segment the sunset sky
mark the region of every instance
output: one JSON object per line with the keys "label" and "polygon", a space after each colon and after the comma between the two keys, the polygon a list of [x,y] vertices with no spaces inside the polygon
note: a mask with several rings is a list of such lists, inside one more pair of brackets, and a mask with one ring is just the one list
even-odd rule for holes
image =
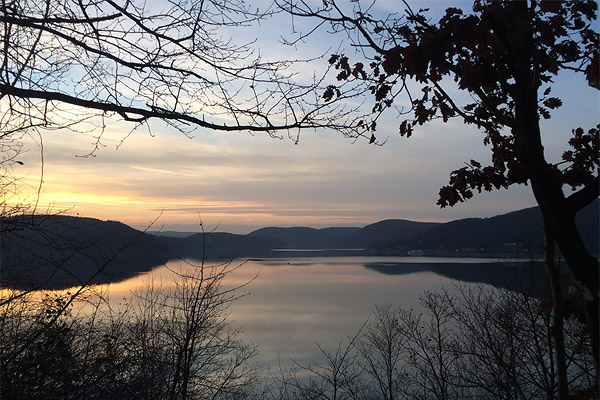
{"label": "sunset sky", "polygon": [[[488,162],[491,151],[482,144],[483,135],[472,127],[465,127],[458,118],[446,124],[439,122],[420,127],[410,139],[399,137],[397,121],[393,111],[378,126],[378,138],[387,141],[383,146],[369,145],[366,140],[352,141],[333,131],[304,131],[297,145],[286,137],[280,140],[262,134],[226,133],[198,130],[191,139],[160,122],[151,123],[152,135],[142,128],[127,136],[133,127],[115,117],[109,121],[100,148],[93,157],[79,157],[92,151],[94,139],[89,133],[54,130],[42,133],[44,172],[39,208],[50,207],[76,215],[121,221],[138,228],[146,228],[151,220],[159,219],[153,229],[197,231],[200,218],[209,229],[220,225],[219,230],[242,233],[264,226],[361,226],[388,218],[401,218],[422,221],[446,221],[459,218],[491,216],[535,205],[529,187],[513,187],[508,190],[483,194],[453,208],[440,209],[436,204],[438,189],[448,181],[449,172],[471,159]],[[558,77],[554,94],[562,98],[564,105],[551,120],[543,122],[544,143],[550,160],[557,161],[565,148],[571,129],[580,126],[588,129],[598,123],[600,102],[597,91],[588,87],[583,78],[566,74]],[[32,200],[40,180],[40,138],[26,138],[27,153],[22,156],[23,164],[17,171],[26,184],[24,196]],[[322,36],[314,35],[294,50],[274,42],[262,44],[261,51],[274,56],[295,50],[302,57],[319,54],[337,46],[343,38]],[[249,36],[276,38],[292,25],[289,19],[279,16],[275,23],[245,30]],[[310,76],[322,63],[304,67]],[[382,7],[398,3],[382,1]],[[447,3],[432,2],[434,8]]]}

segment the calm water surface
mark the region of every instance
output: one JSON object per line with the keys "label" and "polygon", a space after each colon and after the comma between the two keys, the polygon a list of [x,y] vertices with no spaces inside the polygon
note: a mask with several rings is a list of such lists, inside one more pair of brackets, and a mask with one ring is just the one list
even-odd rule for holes
{"label": "calm water surface", "polygon": [[[435,290],[445,286],[451,288],[455,282],[450,276],[457,275],[463,279],[478,281],[489,279],[493,280],[492,273],[498,267],[489,259],[448,259],[420,257],[327,257],[253,260],[246,262],[225,278],[224,287],[231,287],[251,282],[239,291],[240,295],[247,294],[232,304],[229,319],[233,327],[242,327],[242,339],[258,346],[259,354],[256,361],[261,364],[292,366],[291,358],[303,365],[322,360],[316,342],[324,348],[333,352],[342,338],[354,335],[362,325],[375,304],[391,303],[398,307],[418,309],[419,296],[426,290]],[[150,279],[167,283],[173,280],[173,271],[188,265],[182,261],[173,261],[165,266],[122,282],[110,285],[110,298],[130,297],[132,290],[145,284]]]}

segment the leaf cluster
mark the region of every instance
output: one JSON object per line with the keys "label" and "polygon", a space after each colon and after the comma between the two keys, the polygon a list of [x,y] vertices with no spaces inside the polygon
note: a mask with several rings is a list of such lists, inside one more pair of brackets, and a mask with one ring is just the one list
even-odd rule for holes
{"label": "leaf cluster", "polygon": [[[435,24],[426,17],[426,10],[413,11],[407,3],[405,13],[378,20],[362,12],[355,12],[353,16],[344,15],[330,16],[336,11],[341,13],[340,8],[331,6],[313,14],[334,24],[343,21],[346,30],[356,31],[359,38],[357,46],[368,60],[370,71],[365,72],[364,62],[354,62],[345,54],[333,54],[328,62],[340,72],[336,78],[344,84],[358,79],[367,82],[374,104],[372,111],[374,120],[383,111],[395,106],[396,97],[402,91],[407,95],[409,108],[401,110],[400,135],[410,137],[416,128],[437,119],[447,122],[452,118],[460,118],[466,124],[475,125],[485,133],[484,143],[492,149],[491,165],[483,167],[473,160],[464,167],[452,172],[449,184],[440,190],[439,206],[451,206],[472,197],[473,191],[506,188],[513,184],[526,184],[531,177],[530,161],[523,136],[528,136],[526,124],[551,118],[553,111],[563,106],[562,99],[552,95],[552,86],[559,73],[564,69],[583,76],[592,87],[599,88],[598,56],[600,49],[600,36],[594,26],[598,7],[596,1],[560,2],[535,1],[527,2],[475,0],[471,13],[451,6]],[[557,171],[562,182],[576,188],[590,183],[597,173],[598,155],[589,145],[583,150],[581,141],[593,142],[594,128],[588,139],[574,138],[568,144],[579,147],[565,153],[564,162],[570,164],[568,168]],[[337,88],[331,84],[322,95],[328,101],[335,97]],[[410,91],[407,82],[419,83],[419,91]]]}

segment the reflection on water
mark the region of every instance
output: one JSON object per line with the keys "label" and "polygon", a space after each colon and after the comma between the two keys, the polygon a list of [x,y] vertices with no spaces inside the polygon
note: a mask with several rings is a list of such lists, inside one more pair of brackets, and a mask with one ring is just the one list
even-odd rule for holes
{"label": "reflection on water", "polygon": [[355,334],[365,320],[375,303],[392,303],[406,307],[415,307],[420,293],[426,288],[439,286],[445,280],[432,273],[426,272],[405,277],[389,277],[364,268],[364,259],[291,259],[286,261],[277,260],[248,263],[240,272],[248,279],[260,270],[259,277],[248,287],[252,294],[233,305],[231,318],[242,326],[246,337],[259,346],[263,360],[275,366],[280,361],[285,365],[290,357],[303,364],[319,359],[317,342],[327,349],[335,348],[342,337]]}
{"label": "reflection on water", "polygon": [[[252,260],[242,264],[222,281],[225,287],[236,287],[251,282],[237,293],[244,296],[234,302],[231,308],[230,321],[233,326],[243,328],[242,338],[257,345],[260,351],[257,361],[275,366],[280,362],[285,367],[291,365],[290,357],[303,365],[320,360],[317,342],[327,350],[336,347],[342,337],[355,334],[362,325],[375,304],[391,303],[404,308],[418,308],[419,295],[426,290],[434,290],[443,286],[452,287],[455,278],[470,282],[492,282],[500,276],[507,276],[508,267],[497,260],[451,259],[416,257],[326,257]],[[111,301],[121,301],[131,296],[131,291],[142,286],[150,280],[168,285],[174,284],[176,276],[172,271],[190,267],[186,261],[171,261],[166,265],[121,282],[108,285],[98,286],[98,290],[110,297]],[[509,271],[526,270],[527,263],[518,263],[516,268],[513,264]]]}
{"label": "reflection on water", "polygon": [[[341,257],[337,258],[304,258],[253,260],[247,262],[224,279],[224,286],[235,287],[251,281],[239,294],[248,294],[235,302],[231,309],[230,320],[234,326],[242,327],[245,339],[259,346],[260,360],[275,365],[280,361],[284,365],[289,365],[289,356],[301,363],[313,362],[319,358],[316,342],[327,348],[336,347],[342,337],[354,334],[366,319],[374,304],[390,303],[406,308],[418,308],[418,296],[425,290],[434,290],[443,286],[452,286],[453,278],[474,282],[489,282],[506,273],[503,265],[494,260],[410,258],[390,257]],[[165,266],[139,276],[110,286],[111,297],[122,298],[149,279],[167,284],[175,280],[172,271],[184,266],[182,261],[173,261]]]}

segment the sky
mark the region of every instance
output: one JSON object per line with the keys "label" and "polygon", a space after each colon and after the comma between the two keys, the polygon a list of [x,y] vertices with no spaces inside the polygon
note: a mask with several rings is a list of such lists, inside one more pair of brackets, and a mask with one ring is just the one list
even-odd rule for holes
{"label": "sky", "polygon": [[[190,139],[161,122],[152,122],[152,135],[143,128],[130,133],[131,126],[115,118],[108,120],[102,147],[91,157],[82,157],[93,149],[94,137],[91,133],[55,130],[25,139],[27,150],[17,171],[25,183],[23,197],[34,202],[41,176],[41,142],[43,146],[43,180],[37,208],[59,210],[74,215],[121,221],[137,228],[156,230],[198,231],[200,220],[206,228],[243,234],[264,226],[360,226],[391,218],[442,222],[467,217],[487,217],[536,205],[529,186],[521,186],[476,196],[467,202],[451,208],[440,209],[436,202],[439,188],[448,182],[449,173],[471,159],[487,162],[491,151],[483,145],[483,135],[474,128],[465,126],[457,119],[446,124],[435,122],[418,128],[411,138],[403,138],[397,133],[399,121],[390,113],[378,126],[378,139],[387,141],[383,146],[369,145],[366,140],[350,140],[333,131],[304,131],[298,144],[286,137],[279,139],[266,135],[241,132],[226,133],[198,129]],[[578,126],[591,127],[598,123],[600,103],[597,91],[588,87],[583,79],[564,74],[557,78],[555,92],[565,103],[551,120],[543,122],[544,145],[549,159],[556,162],[565,148],[571,129]],[[268,38],[275,38],[291,26],[289,18],[279,17],[270,23],[244,31],[261,38],[261,52],[275,58],[282,54],[308,56],[328,51],[344,38],[333,38],[320,33],[293,48],[283,46],[276,41],[262,42]],[[310,67],[303,66],[303,73],[309,75],[325,61],[321,61]],[[430,2],[434,12],[448,3]],[[380,6],[388,8],[397,2],[383,1]],[[294,21],[296,29],[310,29]]]}

